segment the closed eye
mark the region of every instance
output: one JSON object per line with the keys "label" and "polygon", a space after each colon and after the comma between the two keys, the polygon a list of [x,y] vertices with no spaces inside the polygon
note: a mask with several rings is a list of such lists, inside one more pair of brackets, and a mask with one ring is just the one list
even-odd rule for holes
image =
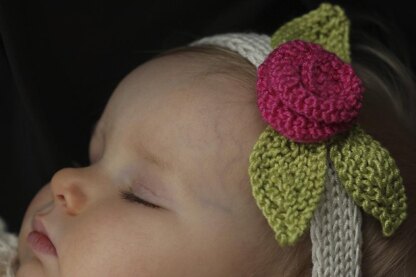
{"label": "closed eye", "polygon": [[120,194],[122,198],[130,202],[137,203],[138,203],[147,207],[154,208],[156,209],[160,207],[147,201],[140,198],[130,191],[120,191]]}

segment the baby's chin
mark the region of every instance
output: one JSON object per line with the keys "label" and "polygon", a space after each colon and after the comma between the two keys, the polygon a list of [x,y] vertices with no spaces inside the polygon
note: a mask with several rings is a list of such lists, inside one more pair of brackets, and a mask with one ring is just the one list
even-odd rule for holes
{"label": "baby's chin", "polygon": [[34,255],[30,255],[27,252],[23,260],[18,259],[16,266],[15,277],[42,277],[53,276],[57,277],[61,275],[60,274],[57,265],[54,261],[43,260],[39,259]]}
{"label": "baby's chin", "polygon": [[39,260],[37,260],[34,258],[31,259],[22,263],[19,262],[21,261],[18,261],[16,273],[15,272],[16,277],[43,277],[47,276],[43,267]]}

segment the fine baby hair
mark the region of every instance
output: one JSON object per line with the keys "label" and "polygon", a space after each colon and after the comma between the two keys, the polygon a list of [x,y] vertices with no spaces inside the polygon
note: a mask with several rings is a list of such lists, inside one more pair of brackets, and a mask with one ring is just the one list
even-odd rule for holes
{"label": "fine baby hair", "polygon": [[[189,47],[174,49],[159,56],[187,53],[195,53],[218,56],[218,60],[232,57],[238,61],[237,53],[257,68],[257,104],[263,118],[269,125],[261,135],[251,153],[249,172],[254,198],[274,232],[276,240],[281,247],[296,249],[286,261],[293,264],[281,276],[311,276],[411,276],[415,273],[416,235],[413,221],[405,226],[410,230],[403,230],[402,242],[394,242],[394,235],[408,215],[408,201],[401,173],[389,151],[365,131],[357,121],[364,96],[367,88],[374,86],[366,80],[365,84],[355,73],[351,65],[350,42],[350,23],[343,9],[336,5],[324,3],[316,9],[281,26],[271,37],[253,33],[231,33],[207,37],[191,43]],[[229,62],[227,73],[219,66],[215,67],[217,71],[235,77],[238,71],[252,81],[245,63]],[[309,246],[303,235],[309,230],[312,250],[303,249]],[[387,257],[394,252],[388,247],[402,247],[403,252]],[[312,259],[311,269],[306,257],[299,259],[307,250]],[[402,116],[401,120],[413,127],[414,121]],[[414,194],[414,175],[410,185],[410,195]],[[363,229],[362,212],[369,218]],[[297,243],[302,244],[303,248],[295,248]],[[384,252],[385,257],[376,257]],[[413,210],[414,199],[410,199]],[[379,232],[383,237],[372,232]],[[416,100],[410,96],[409,101]],[[374,218],[379,222],[377,227]]]}

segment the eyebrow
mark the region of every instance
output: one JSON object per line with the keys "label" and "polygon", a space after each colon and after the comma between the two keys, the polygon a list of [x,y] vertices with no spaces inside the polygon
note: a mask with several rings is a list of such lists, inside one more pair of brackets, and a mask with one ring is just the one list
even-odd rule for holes
{"label": "eyebrow", "polygon": [[[159,155],[150,151],[140,142],[138,144],[139,148],[138,155],[150,163],[155,165],[161,169],[166,170],[170,169],[170,167],[166,161],[162,159]],[[91,129],[91,134],[90,138],[92,138],[96,135],[98,127],[98,120],[97,123],[96,121]]]}
{"label": "eyebrow", "polygon": [[159,155],[148,150],[149,149],[145,147],[142,142],[139,141],[137,145],[138,145],[138,155],[150,163],[155,165],[161,169],[164,170],[172,169],[171,168],[167,162],[160,156]]}

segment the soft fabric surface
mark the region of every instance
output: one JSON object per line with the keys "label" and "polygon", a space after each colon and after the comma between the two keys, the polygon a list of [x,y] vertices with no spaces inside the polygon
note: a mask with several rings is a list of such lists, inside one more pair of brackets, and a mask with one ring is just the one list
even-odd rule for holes
{"label": "soft fabric surface", "polygon": [[2,219],[0,217],[0,277],[11,277],[15,276],[13,272],[13,268],[17,251],[17,245],[18,241],[16,235],[6,232],[6,227]]}

